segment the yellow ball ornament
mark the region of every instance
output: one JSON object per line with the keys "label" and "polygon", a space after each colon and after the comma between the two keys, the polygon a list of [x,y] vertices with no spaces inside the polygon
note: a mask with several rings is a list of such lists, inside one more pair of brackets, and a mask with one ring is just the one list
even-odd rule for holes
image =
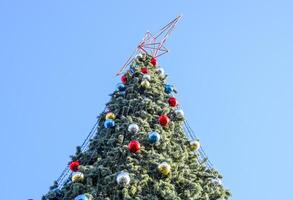
{"label": "yellow ball ornament", "polygon": [[160,172],[161,173],[164,175],[168,175],[171,171],[171,166],[166,162],[162,162],[158,167],[158,169]]}
{"label": "yellow ball ornament", "polygon": [[196,151],[198,151],[200,148],[200,142],[197,140],[193,140],[191,141],[190,142],[190,146],[191,150]]}
{"label": "yellow ball ornament", "polygon": [[150,86],[150,82],[149,81],[145,79],[145,81],[144,79],[141,83],[141,86],[144,88],[149,88]]}
{"label": "yellow ball ornament", "polygon": [[108,113],[107,113],[105,117],[106,119],[110,119],[115,120],[116,117],[114,113],[110,112]]}
{"label": "yellow ball ornament", "polygon": [[77,172],[73,174],[72,177],[72,182],[82,182],[84,179],[84,174],[80,172]]}

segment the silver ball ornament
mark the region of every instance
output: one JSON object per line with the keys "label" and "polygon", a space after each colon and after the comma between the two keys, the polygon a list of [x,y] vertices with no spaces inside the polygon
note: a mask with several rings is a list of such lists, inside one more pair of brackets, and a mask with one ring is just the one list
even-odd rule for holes
{"label": "silver ball ornament", "polygon": [[130,124],[128,127],[128,131],[134,134],[137,133],[138,133],[139,129],[139,126],[138,125],[133,123],[134,124]]}
{"label": "silver ball ornament", "polygon": [[117,184],[124,186],[129,185],[130,181],[130,178],[129,173],[125,172],[121,172],[117,175],[116,180]]}

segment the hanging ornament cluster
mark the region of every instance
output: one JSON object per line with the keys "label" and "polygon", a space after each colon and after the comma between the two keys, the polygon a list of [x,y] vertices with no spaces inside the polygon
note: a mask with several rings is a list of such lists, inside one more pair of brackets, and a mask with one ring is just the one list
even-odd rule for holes
{"label": "hanging ornament cluster", "polygon": [[166,86],[165,84],[165,92],[168,94],[172,93],[174,90],[174,86],[172,85],[167,84]]}
{"label": "hanging ornament cluster", "polygon": [[106,121],[105,119],[104,126],[106,128],[111,128],[115,126],[115,121],[111,119],[107,119]]}
{"label": "hanging ornament cluster", "polygon": [[126,90],[126,86],[123,84],[121,83],[117,85],[117,87],[118,91],[122,92]]}
{"label": "hanging ornament cluster", "polygon": [[185,118],[184,117],[184,111],[180,109],[179,109],[175,110],[175,112],[176,118],[181,119]]}
{"label": "hanging ornament cluster", "polygon": [[197,140],[193,140],[191,141],[190,142],[190,146],[191,150],[196,151],[198,151],[200,148],[200,142]]}
{"label": "hanging ornament cluster", "polygon": [[133,123],[134,124],[130,124],[128,127],[128,131],[134,134],[138,133],[139,129],[139,126],[138,125]]}
{"label": "hanging ornament cluster", "polygon": [[150,62],[153,66],[156,66],[157,64],[157,59],[153,57]]}
{"label": "hanging ornament cluster", "polygon": [[148,139],[150,143],[157,143],[160,139],[160,134],[156,132],[150,132],[148,135]]}
{"label": "hanging ornament cluster", "polygon": [[168,100],[168,104],[169,102],[170,107],[176,107],[177,105],[177,99],[174,97],[170,97]]}
{"label": "hanging ornament cluster", "polygon": [[141,70],[142,73],[144,74],[148,74],[148,68],[146,67],[142,67]]}
{"label": "hanging ornament cluster", "polygon": [[159,117],[159,121],[160,125],[165,126],[167,126],[170,122],[170,118],[166,115],[162,115]]}
{"label": "hanging ornament cluster", "polygon": [[140,145],[139,141],[135,140],[134,140],[130,141],[130,142],[128,146],[129,151],[132,153],[138,153],[140,150]]}
{"label": "hanging ornament cluster", "polygon": [[78,161],[74,161],[72,162],[71,162],[69,166],[70,170],[74,172],[78,171],[78,168],[80,164]]}
{"label": "hanging ornament cluster", "polygon": [[80,172],[75,172],[74,174],[73,172],[72,178],[72,182],[82,182],[84,179],[84,174]]}
{"label": "hanging ornament cluster", "polygon": [[93,196],[91,194],[85,193],[86,194],[77,195],[79,196],[75,197],[75,199],[73,200],[93,200]]}
{"label": "hanging ornament cluster", "polygon": [[171,171],[171,166],[166,162],[161,162],[163,163],[159,164],[158,169],[160,173],[164,175],[168,175]]}
{"label": "hanging ornament cluster", "polygon": [[111,112],[108,112],[105,117],[106,120],[110,119],[115,120],[116,118],[115,114]]}
{"label": "hanging ornament cluster", "polygon": [[116,181],[119,185],[124,186],[129,185],[130,181],[130,178],[129,173],[125,172],[121,172],[117,175],[116,180]]}
{"label": "hanging ornament cluster", "polygon": [[124,74],[121,78],[121,82],[124,84],[126,84],[128,80],[127,76],[125,75]]}

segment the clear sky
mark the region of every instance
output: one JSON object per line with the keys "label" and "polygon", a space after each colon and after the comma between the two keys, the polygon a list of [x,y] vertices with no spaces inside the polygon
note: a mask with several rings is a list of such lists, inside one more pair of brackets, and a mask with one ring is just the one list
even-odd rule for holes
{"label": "clear sky", "polygon": [[53,180],[57,178],[69,160],[69,155],[74,154],[76,146],[81,144],[104,106],[119,79],[114,76],[147,30],[156,32],[160,27],[179,14],[183,14],[183,19],[168,42],[170,53],[160,58],[159,62],[169,75],[169,83],[175,84],[179,92],[178,97],[189,121],[199,137],[204,148],[214,166],[224,175],[224,184],[231,189],[235,200],[280,200],[292,198],[292,183],[293,95],[292,89],[293,83],[293,0],[224,0],[220,1],[176,0],[144,0],[102,1],[52,0],[48,1],[26,0],[0,0],[0,125],[1,179],[0,183],[1,199],[24,200],[29,198],[40,199],[41,194],[46,193]]}

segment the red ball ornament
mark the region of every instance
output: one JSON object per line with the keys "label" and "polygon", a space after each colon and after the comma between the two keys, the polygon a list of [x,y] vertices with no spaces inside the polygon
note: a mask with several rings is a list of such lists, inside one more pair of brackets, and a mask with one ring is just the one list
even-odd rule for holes
{"label": "red ball ornament", "polygon": [[157,59],[156,58],[152,58],[150,62],[153,66],[156,66],[157,64]]}
{"label": "red ball ornament", "polygon": [[140,144],[137,140],[133,140],[129,143],[128,147],[129,151],[133,153],[138,153],[140,150]]}
{"label": "red ball ornament", "polygon": [[148,68],[147,67],[143,67],[142,69],[141,67],[141,71],[143,74],[147,74],[148,72]]}
{"label": "red ball ornament", "polygon": [[170,122],[170,120],[168,116],[167,115],[163,115],[159,117],[159,123],[163,126],[167,126]]}
{"label": "red ball ornament", "polygon": [[175,107],[177,105],[177,101],[175,97],[170,97],[168,101],[170,106],[173,107]]}
{"label": "red ball ornament", "polygon": [[123,75],[121,78],[122,83],[125,84],[127,83],[127,79],[128,80],[126,75]]}
{"label": "red ball ornament", "polygon": [[71,162],[69,166],[70,170],[74,172],[78,171],[78,168],[80,164],[78,161],[74,161],[72,162]]}

